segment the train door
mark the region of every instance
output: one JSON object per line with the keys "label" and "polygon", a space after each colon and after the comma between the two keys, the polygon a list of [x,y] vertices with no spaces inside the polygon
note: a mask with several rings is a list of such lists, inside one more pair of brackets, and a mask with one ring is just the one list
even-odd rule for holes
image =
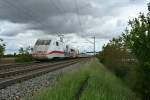
{"label": "train door", "polygon": [[61,42],[56,41],[56,49],[58,57],[64,57],[64,53],[63,46]]}

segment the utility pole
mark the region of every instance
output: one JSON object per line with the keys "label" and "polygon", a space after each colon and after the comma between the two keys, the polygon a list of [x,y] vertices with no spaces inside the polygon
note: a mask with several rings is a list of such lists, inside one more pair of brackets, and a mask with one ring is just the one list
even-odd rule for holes
{"label": "utility pole", "polygon": [[87,38],[86,41],[87,41],[93,45],[93,53],[94,57],[96,54],[95,45],[96,45],[95,40],[96,36],[95,38],[95,34],[93,37],[90,37],[94,39],[94,41],[93,42],[88,40]]}
{"label": "utility pole", "polygon": [[93,38],[94,40],[94,44],[93,42],[94,46],[94,51],[93,49],[94,53],[94,57],[95,55],[95,35]]}

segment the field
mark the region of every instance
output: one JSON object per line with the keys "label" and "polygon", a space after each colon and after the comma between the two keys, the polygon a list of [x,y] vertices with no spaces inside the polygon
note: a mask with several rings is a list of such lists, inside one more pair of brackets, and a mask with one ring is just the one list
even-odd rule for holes
{"label": "field", "polygon": [[94,58],[85,66],[78,70],[70,73],[63,76],[55,86],[48,89],[39,93],[37,93],[33,96],[32,100],[80,100],[78,99],[83,100],[140,100],[140,98],[136,97],[136,96],[128,87],[123,84],[121,80],[117,78],[114,74],[107,70],[103,65],[99,63],[97,59]]}
{"label": "field", "polygon": [[0,62],[0,63],[4,64],[8,64],[15,63],[15,57],[9,57],[5,58],[2,58]]}

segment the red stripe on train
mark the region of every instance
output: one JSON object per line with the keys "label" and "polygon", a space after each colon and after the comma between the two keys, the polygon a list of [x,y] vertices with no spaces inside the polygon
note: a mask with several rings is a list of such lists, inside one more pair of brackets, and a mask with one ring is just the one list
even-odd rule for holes
{"label": "red stripe on train", "polygon": [[39,55],[37,54],[42,55],[43,55],[56,54],[64,54],[64,51],[58,51],[54,50],[56,51],[50,51],[47,53],[39,52],[35,52],[31,54],[34,55]]}
{"label": "red stripe on train", "polygon": [[64,51],[51,51],[46,54],[64,54]]}

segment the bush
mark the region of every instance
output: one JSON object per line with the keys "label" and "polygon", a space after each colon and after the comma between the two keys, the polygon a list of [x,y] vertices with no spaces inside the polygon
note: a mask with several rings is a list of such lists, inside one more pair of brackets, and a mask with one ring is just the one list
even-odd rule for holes
{"label": "bush", "polygon": [[150,69],[150,63],[149,62],[145,62],[142,64],[140,64],[137,70],[137,78],[136,82],[135,89],[141,97],[145,100],[150,100],[150,80],[149,75],[150,77],[150,71],[149,73]]}
{"label": "bush", "polygon": [[98,57],[100,61],[101,62],[109,69],[113,71],[118,77],[124,78],[128,75],[130,70],[131,70],[132,67],[135,62],[131,59],[134,59],[134,56],[124,47],[120,44],[121,40],[122,39],[115,39],[115,38],[111,41],[105,46],[103,48]]}
{"label": "bush", "polygon": [[32,55],[28,52],[31,50],[31,47],[27,47],[24,49],[25,48],[20,48],[19,51],[19,55],[16,55],[19,57],[16,58],[16,62],[28,62],[33,61]]}
{"label": "bush", "polygon": [[28,62],[33,61],[32,55],[27,53],[28,54],[21,54],[16,58],[16,62],[22,63],[23,62]]}

